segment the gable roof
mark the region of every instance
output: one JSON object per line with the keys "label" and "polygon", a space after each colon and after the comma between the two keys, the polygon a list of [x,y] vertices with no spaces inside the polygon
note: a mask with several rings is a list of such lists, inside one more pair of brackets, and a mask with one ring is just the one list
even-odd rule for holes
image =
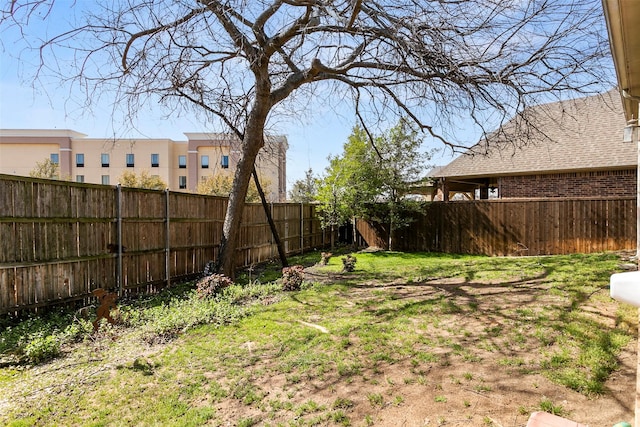
{"label": "gable roof", "polygon": [[434,174],[435,177],[488,177],[495,176],[587,171],[632,168],[638,165],[637,142],[629,143],[622,143],[622,132],[626,123],[618,92],[613,90],[603,94],[567,101],[561,101],[532,107],[527,113],[529,122],[543,133],[521,147],[509,140],[509,129],[516,126],[513,119],[499,130],[499,138],[493,141],[489,135],[489,143],[485,140],[474,146]]}

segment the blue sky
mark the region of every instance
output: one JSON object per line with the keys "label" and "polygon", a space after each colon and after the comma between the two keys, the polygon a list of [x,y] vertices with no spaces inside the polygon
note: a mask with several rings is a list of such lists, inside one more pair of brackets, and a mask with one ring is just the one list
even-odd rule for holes
{"label": "blue sky", "polygon": [[[7,129],[70,129],[86,134],[91,138],[110,137],[133,138],[151,137],[187,140],[182,132],[214,132],[223,130],[209,127],[187,115],[177,116],[156,106],[146,107],[144,112],[139,112],[133,123],[125,123],[113,114],[111,94],[105,93],[100,96],[100,100],[89,109],[83,107],[84,96],[77,87],[72,90],[58,81],[44,78],[34,83],[33,77],[38,65],[37,51],[29,51],[27,42],[16,28],[3,27],[0,32],[0,127]],[[311,167],[316,175],[322,173],[328,164],[328,155],[339,155],[355,122],[354,112],[346,108],[342,111],[318,108],[302,117],[293,118],[289,121],[280,120],[273,130],[286,135],[289,142],[287,178],[289,190],[295,181],[304,177],[305,171]],[[59,33],[68,20],[74,19],[70,8],[86,5],[82,0],[57,0],[52,13],[45,20],[33,19],[25,30],[29,38],[34,35],[45,38]],[[452,158],[451,152],[443,149],[432,159],[431,164],[447,164]],[[424,146],[429,149],[439,145]]]}

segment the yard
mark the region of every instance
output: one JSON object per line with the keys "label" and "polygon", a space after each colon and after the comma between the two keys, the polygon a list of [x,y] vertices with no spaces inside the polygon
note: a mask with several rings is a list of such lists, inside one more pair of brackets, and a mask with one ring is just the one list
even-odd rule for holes
{"label": "yard", "polygon": [[609,298],[608,277],[628,263],[620,254],[607,254],[509,258],[379,252],[358,253],[355,272],[342,272],[341,256],[332,257],[327,266],[311,265],[321,259],[318,252],[291,261],[307,265],[302,291],[282,292],[271,270],[245,272],[242,286],[230,286],[214,299],[199,299],[190,286],[180,286],[160,296],[121,304],[117,326],[104,325],[98,334],[90,334],[90,321],[62,315],[49,319],[0,324],[0,425],[139,425],[300,426],[323,425],[352,426],[524,426],[532,411],[552,412],[592,426],[608,426],[633,419],[636,357],[637,310]]}

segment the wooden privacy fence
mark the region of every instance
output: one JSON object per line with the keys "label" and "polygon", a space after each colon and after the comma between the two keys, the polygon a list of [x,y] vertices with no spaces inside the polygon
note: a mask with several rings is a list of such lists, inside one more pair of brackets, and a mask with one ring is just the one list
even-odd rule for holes
{"label": "wooden privacy fence", "polygon": [[[636,249],[636,197],[625,198],[500,200],[437,202],[425,204],[423,213],[414,217],[414,221],[407,227],[396,231],[393,249],[403,251],[431,251],[438,252],[495,255],[542,255],[580,253]],[[357,229],[362,243],[388,249],[388,225],[357,220]]]}
{"label": "wooden privacy fence", "polygon": [[[151,292],[168,285],[174,280],[192,277],[202,272],[206,263],[217,258],[227,202],[226,198],[175,192],[147,190],[0,175],[0,314],[86,299],[95,288],[118,290],[121,295]],[[292,254],[323,246],[331,241],[321,228],[315,206],[296,204],[271,204],[270,209],[286,252]],[[259,204],[248,204],[245,209],[236,256],[237,266],[247,266],[276,257],[277,252],[263,207]]]}

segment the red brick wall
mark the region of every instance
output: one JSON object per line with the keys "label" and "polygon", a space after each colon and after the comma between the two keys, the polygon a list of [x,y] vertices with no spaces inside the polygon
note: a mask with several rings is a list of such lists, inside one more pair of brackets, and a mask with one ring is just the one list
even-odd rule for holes
{"label": "red brick wall", "polygon": [[522,176],[504,177],[499,179],[500,198],[571,197],[600,197],[635,196],[637,184],[637,169],[629,170],[603,171]]}

